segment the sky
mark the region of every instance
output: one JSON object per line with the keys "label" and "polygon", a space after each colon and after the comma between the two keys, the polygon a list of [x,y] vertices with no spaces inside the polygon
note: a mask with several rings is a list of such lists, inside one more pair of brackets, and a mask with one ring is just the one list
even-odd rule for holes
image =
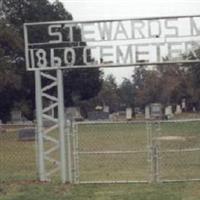
{"label": "sky", "polygon": [[[130,18],[141,17],[166,16],[189,15],[196,15],[200,14],[200,0],[60,0],[64,5],[67,11],[71,13],[75,21],[84,20],[94,20],[109,19]],[[124,78],[130,78],[133,70],[133,68],[111,68],[105,70],[105,75],[113,73],[116,78],[119,84]]]}

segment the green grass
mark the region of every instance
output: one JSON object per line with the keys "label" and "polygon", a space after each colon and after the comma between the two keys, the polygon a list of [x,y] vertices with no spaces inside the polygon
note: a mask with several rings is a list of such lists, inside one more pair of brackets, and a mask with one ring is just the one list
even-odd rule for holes
{"label": "green grass", "polygon": [[[22,142],[18,140],[16,132],[8,132],[0,135],[0,200],[62,200],[66,199],[75,200],[158,200],[200,200],[200,182],[165,183],[153,184],[98,184],[76,185],[62,185],[56,182],[50,183],[42,183],[36,182],[35,142]],[[166,123],[161,125],[161,136],[181,136],[185,140],[160,140],[160,177],[162,180],[169,179],[180,179],[200,178],[200,151],[192,152],[164,152],[169,149],[200,148],[200,122],[188,122],[186,123]],[[139,152],[134,154],[81,154],[79,162],[80,172],[80,181],[104,181],[108,180],[112,181],[121,180],[149,180],[151,177],[151,166],[146,152]],[[80,152],[107,151],[147,151],[148,140],[147,139],[146,128],[144,124],[99,124],[95,125],[79,125],[79,142],[78,147]],[[155,126],[152,131],[155,132]]]}
{"label": "green grass", "polygon": [[3,181],[22,180],[26,180],[35,179],[36,175],[36,168],[35,147],[35,142],[23,142],[18,140],[18,137],[16,132],[7,132],[9,133],[4,133],[0,134],[0,180]]}
{"label": "green grass", "polygon": [[[152,164],[148,157],[148,139],[145,124],[133,124],[129,123],[125,124],[119,124],[105,124],[79,125],[79,151],[85,152],[120,151],[137,151],[137,153],[117,154],[80,154],[80,181],[114,181],[118,180],[125,181],[150,181],[152,177]],[[180,123],[162,123],[160,134],[156,133],[156,125],[152,125],[152,138],[164,137],[164,140],[158,140],[160,154],[159,158],[160,178],[162,180],[172,180],[193,179],[200,178],[200,151],[190,152],[184,152],[178,151],[183,149],[200,148],[200,122],[182,122]],[[167,139],[168,136],[173,137],[180,137],[177,139]],[[177,150],[177,152],[165,152],[169,150]]]}
{"label": "green grass", "polygon": [[0,186],[0,200],[64,200],[126,200],[200,200],[200,182],[192,183],[184,183],[152,184],[103,184],[73,185],[63,185],[55,184],[47,183],[49,184],[29,183],[22,183],[20,184],[12,183]]}

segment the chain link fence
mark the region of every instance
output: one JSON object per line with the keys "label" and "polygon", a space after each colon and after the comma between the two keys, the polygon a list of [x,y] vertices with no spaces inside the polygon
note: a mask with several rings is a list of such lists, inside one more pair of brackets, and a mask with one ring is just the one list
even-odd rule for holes
{"label": "chain link fence", "polygon": [[200,120],[195,119],[193,120],[149,121],[139,122],[89,122],[77,123],[73,133],[74,139],[73,146],[75,183],[111,183],[120,182],[151,182],[195,180],[200,180]]}
{"label": "chain link fence", "polygon": [[36,161],[35,149],[36,147],[35,145],[34,128],[29,126],[15,125],[1,125],[0,130],[0,182],[18,181],[25,180],[35,180],[37,176]]}
{"label": "chain link fence", "polygon": [[[200,180],[200,119],[194,119],[192,120],[146,121],[136,122],[78,122],[72,123],[70,127],[71,146],[71,150],[72,165],[71,163],[72,176],[74,183],[117,183],[140,182],[156,182],[175,181]],[[28,130],[31,127],[21,127],[13,125],[11,126],[1,126],[0,139],[0,181],[5,182],[11,181],[34,180],[37,178],[37,173],[36,150],[37,146],[34,138],[28,138],[19,131],[24,129]],[[45,145],[49,145],[46,141]]]}
{"label": "chain link fence", "polygon": [[160,181],[179,181],[196,180],[200,180],[200,120],[195,119],[193,120],[180,120],[162,123],[161,126],[161,136],[156,140],[159,144],[158,148],[159,154],[159,177]]}

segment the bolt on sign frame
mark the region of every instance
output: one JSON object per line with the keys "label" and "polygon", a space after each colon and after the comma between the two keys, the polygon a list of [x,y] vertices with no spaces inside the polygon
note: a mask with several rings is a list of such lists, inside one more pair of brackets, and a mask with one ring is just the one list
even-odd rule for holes
{"label": "bolt on sign frame", "polygon": [[[181,64],[199,63],[200,61],[197,56],[196,51],[199,47],[200,37],[200,14],[193,16],[175,16],[127,19],[105,20],[81,21],[63,21],[47,22],[25,23],[24,28],[25,48],[26,66],[27,70],[35,72],[37,121],[38,139],[38,160],[39,176],[41,181],[45,181],[50,179],[52,175],[59,171],[62,182],[72,182],[72,166],[70,147],[70,137],[69,128],[65,128],[65,123],[63,93],[63,69],[96,68],[121,67],[148,65],[175,64]],[[44,127],[47,120],[51,122],[47,128]],[[81,64],[77,64],[77,60],[81,61]],[[76,37],[79,30],[79,38]],[[190,59],[189,55],[192,55]]]}

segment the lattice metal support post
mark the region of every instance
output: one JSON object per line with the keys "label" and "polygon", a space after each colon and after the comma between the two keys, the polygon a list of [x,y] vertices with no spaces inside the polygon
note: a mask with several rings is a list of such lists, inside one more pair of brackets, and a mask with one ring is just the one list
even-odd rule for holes
{"label": "lattice metal support post", "polygon": [[42,92],[41,87],[42,89],[41,80],[40,71],[35,71],[35,89],[36,105],[36,109],[37,127],[37,135],[38,142],[37,140],[38,149],[37,153],[38,165],[39,177],[40,181],[46,181],[47,179],[45,169],[44,151],[44,144],[43,131],[43,127],[42,110]]}
{"label": "lattice metal support post", "polygon": [[[67,179],[66,166],[66,157],[65,140],[65,124],[64,107],[64,103],[63,86],[63,77],[62,70],[57,70],[57,74],[58,88],[58,114],[59,132],[59,136],[60,152],[61,170],[61,178],[63,183],[66,183]],[[68,180],[70,176],[70,173],[68,172]],[[69,165],[70,163],[68,162],[68,171],[69,171]],[[69,134],[68,132],[67,134]],[[69,158],[68,159],[68,160],[69,161]],[[69,157],[69,154],[68,156]]]}
{"label": "lattice metal support post", "polygon": [[[59,171],[62,183],[71,182],[71,163],[70,156],[71,152],[69,151],[70,146],[69,131],[68,132],[68,140],[66,143],[65,135],[65,123],[64,108],[63,85],[63,75],[62,70],[57,69],[55,73],[44,72],[39,71],[39,70],[35,72],[36,88],[36,100],[37,120],[38,142],[38,162],[39,176],[41,181],[46,181],[51,180],[49,179]],[[44,127],[44,120],[48,120],[51,124],[47,127]],[[68,150],[66,153],[66,144],[69,146],[67,149]]]}

